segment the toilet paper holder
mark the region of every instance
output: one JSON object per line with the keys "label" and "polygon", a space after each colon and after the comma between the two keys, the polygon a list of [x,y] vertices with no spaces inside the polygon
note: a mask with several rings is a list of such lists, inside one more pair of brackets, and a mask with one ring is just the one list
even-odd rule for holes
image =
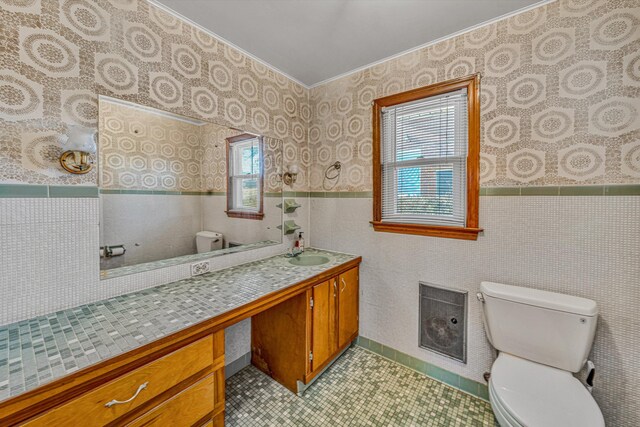
{"label": "toilet paper holder", "polygon": [[100,256],[102,257],[109,258],[117,256],[121,256],[125,254],[126,250],[125,245],[121,244],[119,245],[106,246],[100,247]]}

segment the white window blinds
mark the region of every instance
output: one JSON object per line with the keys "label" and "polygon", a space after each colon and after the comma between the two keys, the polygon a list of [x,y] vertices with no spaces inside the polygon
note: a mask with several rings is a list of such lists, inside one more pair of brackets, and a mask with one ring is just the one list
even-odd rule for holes
{"label": "white window blinds", "polygon": [[456,91],[419,100],[383,108],[381,121],[382,213],[382,222],[407,223],[466,227],[466,181],[468,137],[467,89]]}

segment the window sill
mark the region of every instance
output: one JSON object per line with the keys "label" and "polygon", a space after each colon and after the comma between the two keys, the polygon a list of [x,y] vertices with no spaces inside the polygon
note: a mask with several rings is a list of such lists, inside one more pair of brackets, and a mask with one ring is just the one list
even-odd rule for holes
{"label": "window sill", "polygon": [[264,213],[253,212],[243,211],[234,211],[228,210],[230,211],[225,211],[228,217],[232,218],[251,219],[258,220],[262,220],[264,216]]}
{"label": "window sill", "polygon": [[468,240],[477,240],[478,233],[482,232],[483,228],[469,228],[445,226],[433,226],[416,224],[400,223],[392,223],[376,221],[370,221],[375,231],[382,232],[387,232],[403,234],[408,234],[457,239]]}

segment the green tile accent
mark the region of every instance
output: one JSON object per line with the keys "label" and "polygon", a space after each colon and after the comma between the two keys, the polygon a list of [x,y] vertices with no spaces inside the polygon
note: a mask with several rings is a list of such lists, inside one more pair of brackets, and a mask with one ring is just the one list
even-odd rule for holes
{"label": "green tile accent", "polygon": [[561,187],[559,192],[560,196],[600,196],[604,195],[604,186],[564,186],[566,187]]}
{"label": "green tile accent", "polygon": [[415,370],[425,375],[427,374],[428,365],[430,365],[428,363],[419,359],[415,359],[415,363],[414,361],[415,366]]}
{"label": "green tile accent", "polygon": [[44,198],[48,197],[48,186],[44,185],[13,184],[0,184],[0,198]]}
{"label": "green tile accent", "polygon": [[365,338],[366,337],[359,336],[357,341],[358,345],[366,349],[369,349],[369,339]]}
{"label": "green tile accent", "polygon": [[379,343],[372,340],[369,340],[369,349],[375,353],[381,355],[382,355],[382,344]]}
{"label": "green tile accent", "polygon": [[382,356],[395,361],[396,354],[396,350],[392,348],[382,345]]}
{"label": "green tile accent", "polygon": [[489,187],[485,189],[485,196],[520,196],[520,187]]}
{"label": "green tile accent", "polygon": [[640,185],[606,185],[605,188],[605,195],[610,196],[636,196],[640,195]]}
{"label": "green tile accent", "polygon": [[478,392],[477,396],[487,401],[489,401],[490,397],[489,396],[488,386],[484,384],[478,383]]}
{"label": "green tile accent", "polygon": [[549,186],[547,187],[522,187],[520,191],[521,196],[559,196],[559,187],[555,186]]}
{"label": "green tile accent", "polygon": [[427,375],[439,380],[454,387],[459,388],[459,376],[456,374],[441,368],[434,365],[429,365],[427,369]]}
{"label": "green tile accent", "polygon": [[98,187],[82,186],[49,186],[49,197],[56,198],[95,198],[99,197]]}
{"label": "green tile accent", "polygon": [[402,365],[415,369],[415,361],[416,359],[404,353],[397,351],[395,352],[396,356],[395,360]]}
{"label": "green tile accent", "polygon": [[459,388],[464,391],[473,395],[478,395],[478,388],[479,384],[475,381],[459,376]]}
{"label": "green tile accent", "polygon": [[149,190],[120,190],[120,194],[133,194],[148,195],[152,195],[153,193],[153,191]]}
{"label": "green tile accent", "polygon": [[321,198],[372,198],[374,194],[370,191],[366,191],[362,192],[310,192],[309,195],[310,197]]}
{"label": "green tile accent", "polygon": [[[264,195],[265,198],[269,197],[270,198],[281,198],[283,194],[284,193],[278,192],[265,192]],[[220,193],[219,195],[226,195],[226,193],[222,192],[224,193]],[[217,192],[216,195],[218,195]]]}
{"label": "green tile accent", "polygon": [[357,340],[357,345],[396,362],[404,366],[442,382],[472,395],[488,401],[489,398],[487,385],[475,381],[467,378],[463,377],[417,358],[411,356],[372,340],[359,336]]}
{"label": "green tile accent", "polygon": [[99,193],[102,194],[121,194],[121,190],[105,189],[99,189]]}

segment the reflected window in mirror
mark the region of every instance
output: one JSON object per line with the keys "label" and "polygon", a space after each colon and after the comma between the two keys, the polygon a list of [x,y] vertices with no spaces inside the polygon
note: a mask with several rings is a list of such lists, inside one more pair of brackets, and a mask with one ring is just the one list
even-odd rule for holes
{"label": "reflected window in mirror", "polygon": [[227,213],[229,217],[261,220],[264,216],[263,209],[263,156],[262,137],[250,134],[244,134],[227,138]]}

